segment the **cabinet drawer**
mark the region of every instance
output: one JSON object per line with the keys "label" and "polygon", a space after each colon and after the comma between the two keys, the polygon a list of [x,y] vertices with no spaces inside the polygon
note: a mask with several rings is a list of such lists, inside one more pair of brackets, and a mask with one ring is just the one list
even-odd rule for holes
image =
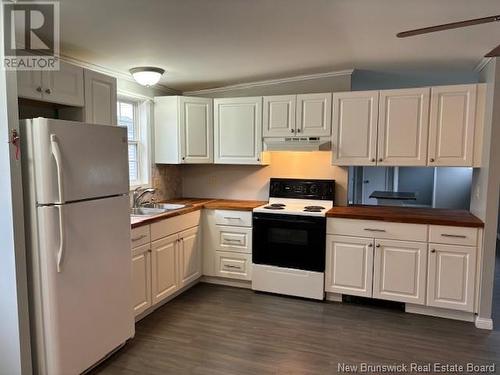
{"label": "cabinet drawer", "polygon": [[217,238],[217,250],[222,251],[227,251],[245,253],[251,253],[252,249],[252,228],[242,227],[220,226],[216,226]]}
{"label": "cabinet drawer", "polygon": [[131,232],[131,248],[135,248],[142,245],[147,244],[150,242],[150,227],[149,225],[145,225],[132,229]]}
{"label": "cabinet drawer", "polygon": [[196,226],[200,225],[200,210],[184,214],[170,218],[151,224],[151,238],[153,241]]}
{"label": "cabinet drawer", "polygon": [[246,254],[236,253],[216,251],[216,275],[222,277],[232,278],[234,279],[251,280],[251,254]]}
{"label": "cabinet drawer", "polygon": [[478,229],[474,228],[447,226],[429,225],[429,242],[459,245],[472,246],[476,246],[477,244]]}
{"label": "cabinet drawer", "polygon": [[216,224],[221,225],[235,226],[250,227],[252,226],[252,211],[244,211],[222,210],[215,210],[215,220]]}
{"label": "cabinet drawer", "polygon": [[419,224],[413,224],[390,222],[371,220],[343,219],[339,218],[329,218],[327,221],[327,233],[337,235],[357,236],[374,238],[387,239],[405,240],[427,242],[427,225]]}

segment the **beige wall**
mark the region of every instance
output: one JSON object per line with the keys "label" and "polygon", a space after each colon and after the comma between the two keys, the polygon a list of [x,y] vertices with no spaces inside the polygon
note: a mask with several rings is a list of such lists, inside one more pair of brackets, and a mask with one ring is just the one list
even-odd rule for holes
{"label": "beige wall", "polygon": [[269,179],[273,177],[336,179],[336,205],[345,205],[347,201],[347,169],[331,166],[331,152],[317,151],[315,152],[271,152],[271,163],[267,166],[202,165],[187,165],[182,167],[182,191],[184,197],[198,197],[267,200],[269,192]]}
{"label": "beige wall", "polygon": [[471,211],[485,222],[483,244],[483,255],[479,313],[479,317],[485,319],[491,319],[495,266],[495,255],[496,247],[500,181],[500,62],[499,58],[493,58],[481,72],[481,82],[487,83],[486,107],[483,143],[482,167],[474,170],[471,203]]}

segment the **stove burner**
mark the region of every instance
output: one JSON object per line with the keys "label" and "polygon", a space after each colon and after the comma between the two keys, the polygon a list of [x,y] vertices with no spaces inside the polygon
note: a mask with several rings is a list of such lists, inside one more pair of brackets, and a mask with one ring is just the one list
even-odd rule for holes
{"label": "stove burner", "polygon": [[286,205],[282,203],[272,203],[274,204],[270,204],[269,206],[274,207],[285,207]]}
{"label": "stove burner", "polygon": [[326,208],[322,206],[321,206],[306,206],[305,205],[304,210],[321,210]]}
{"label": "stove burner", "polygon": [[285,207],[280,205],[270,205],[262,207],[265,209],[274,210],[281,210],[285,209]]}

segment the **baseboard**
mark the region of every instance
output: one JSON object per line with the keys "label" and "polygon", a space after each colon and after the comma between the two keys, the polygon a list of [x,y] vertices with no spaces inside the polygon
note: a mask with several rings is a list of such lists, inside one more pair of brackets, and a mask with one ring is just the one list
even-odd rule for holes
{"label": "baseboard", "polygon": [[335,302],[342,302],[342,294],[336,293],[326,292],[325,300]]}
{"label": "baseboard", "polygon": [[482,317],[477,316],[475,320],[475,324],[476,328],[481,329],[489,330],[493,330],[493,320],[490,318],[480,318]]}
{"label": "baseboard", "polygon": [[136,323],[145,317],[164,305],[184,292],[200,282],[202,278],[198,278],[177,291],[163,300],[152,306],[135,317],[135,321]]}
{"label": "baseboard", "polygon": [[205,283],[221,285],[235,287],[243,288],[247,289],[251,289],[251,281],[224,278],[211,276],[202,276],[201,280],[200,281]]}
{"label": "baseboard", "polygon": [[435,307],[423,306],[407,303],[405,305],[405,312],[410,313],[425,315],[444,318],[449,319],[471,322],[475,322],[475,314],[473,313],[440,308]]}

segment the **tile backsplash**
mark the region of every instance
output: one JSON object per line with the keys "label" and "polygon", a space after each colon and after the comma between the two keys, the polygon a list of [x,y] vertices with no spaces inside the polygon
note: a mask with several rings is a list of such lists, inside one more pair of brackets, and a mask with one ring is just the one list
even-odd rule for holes
{"label": "tile backsplash", "polygon": [[182,196],[182,179],[180,166],[174,165],[152,165],[152,184],[155,189],[156,187],[156,192],[155,196],[156,200],[163,200],[170,199]]}

